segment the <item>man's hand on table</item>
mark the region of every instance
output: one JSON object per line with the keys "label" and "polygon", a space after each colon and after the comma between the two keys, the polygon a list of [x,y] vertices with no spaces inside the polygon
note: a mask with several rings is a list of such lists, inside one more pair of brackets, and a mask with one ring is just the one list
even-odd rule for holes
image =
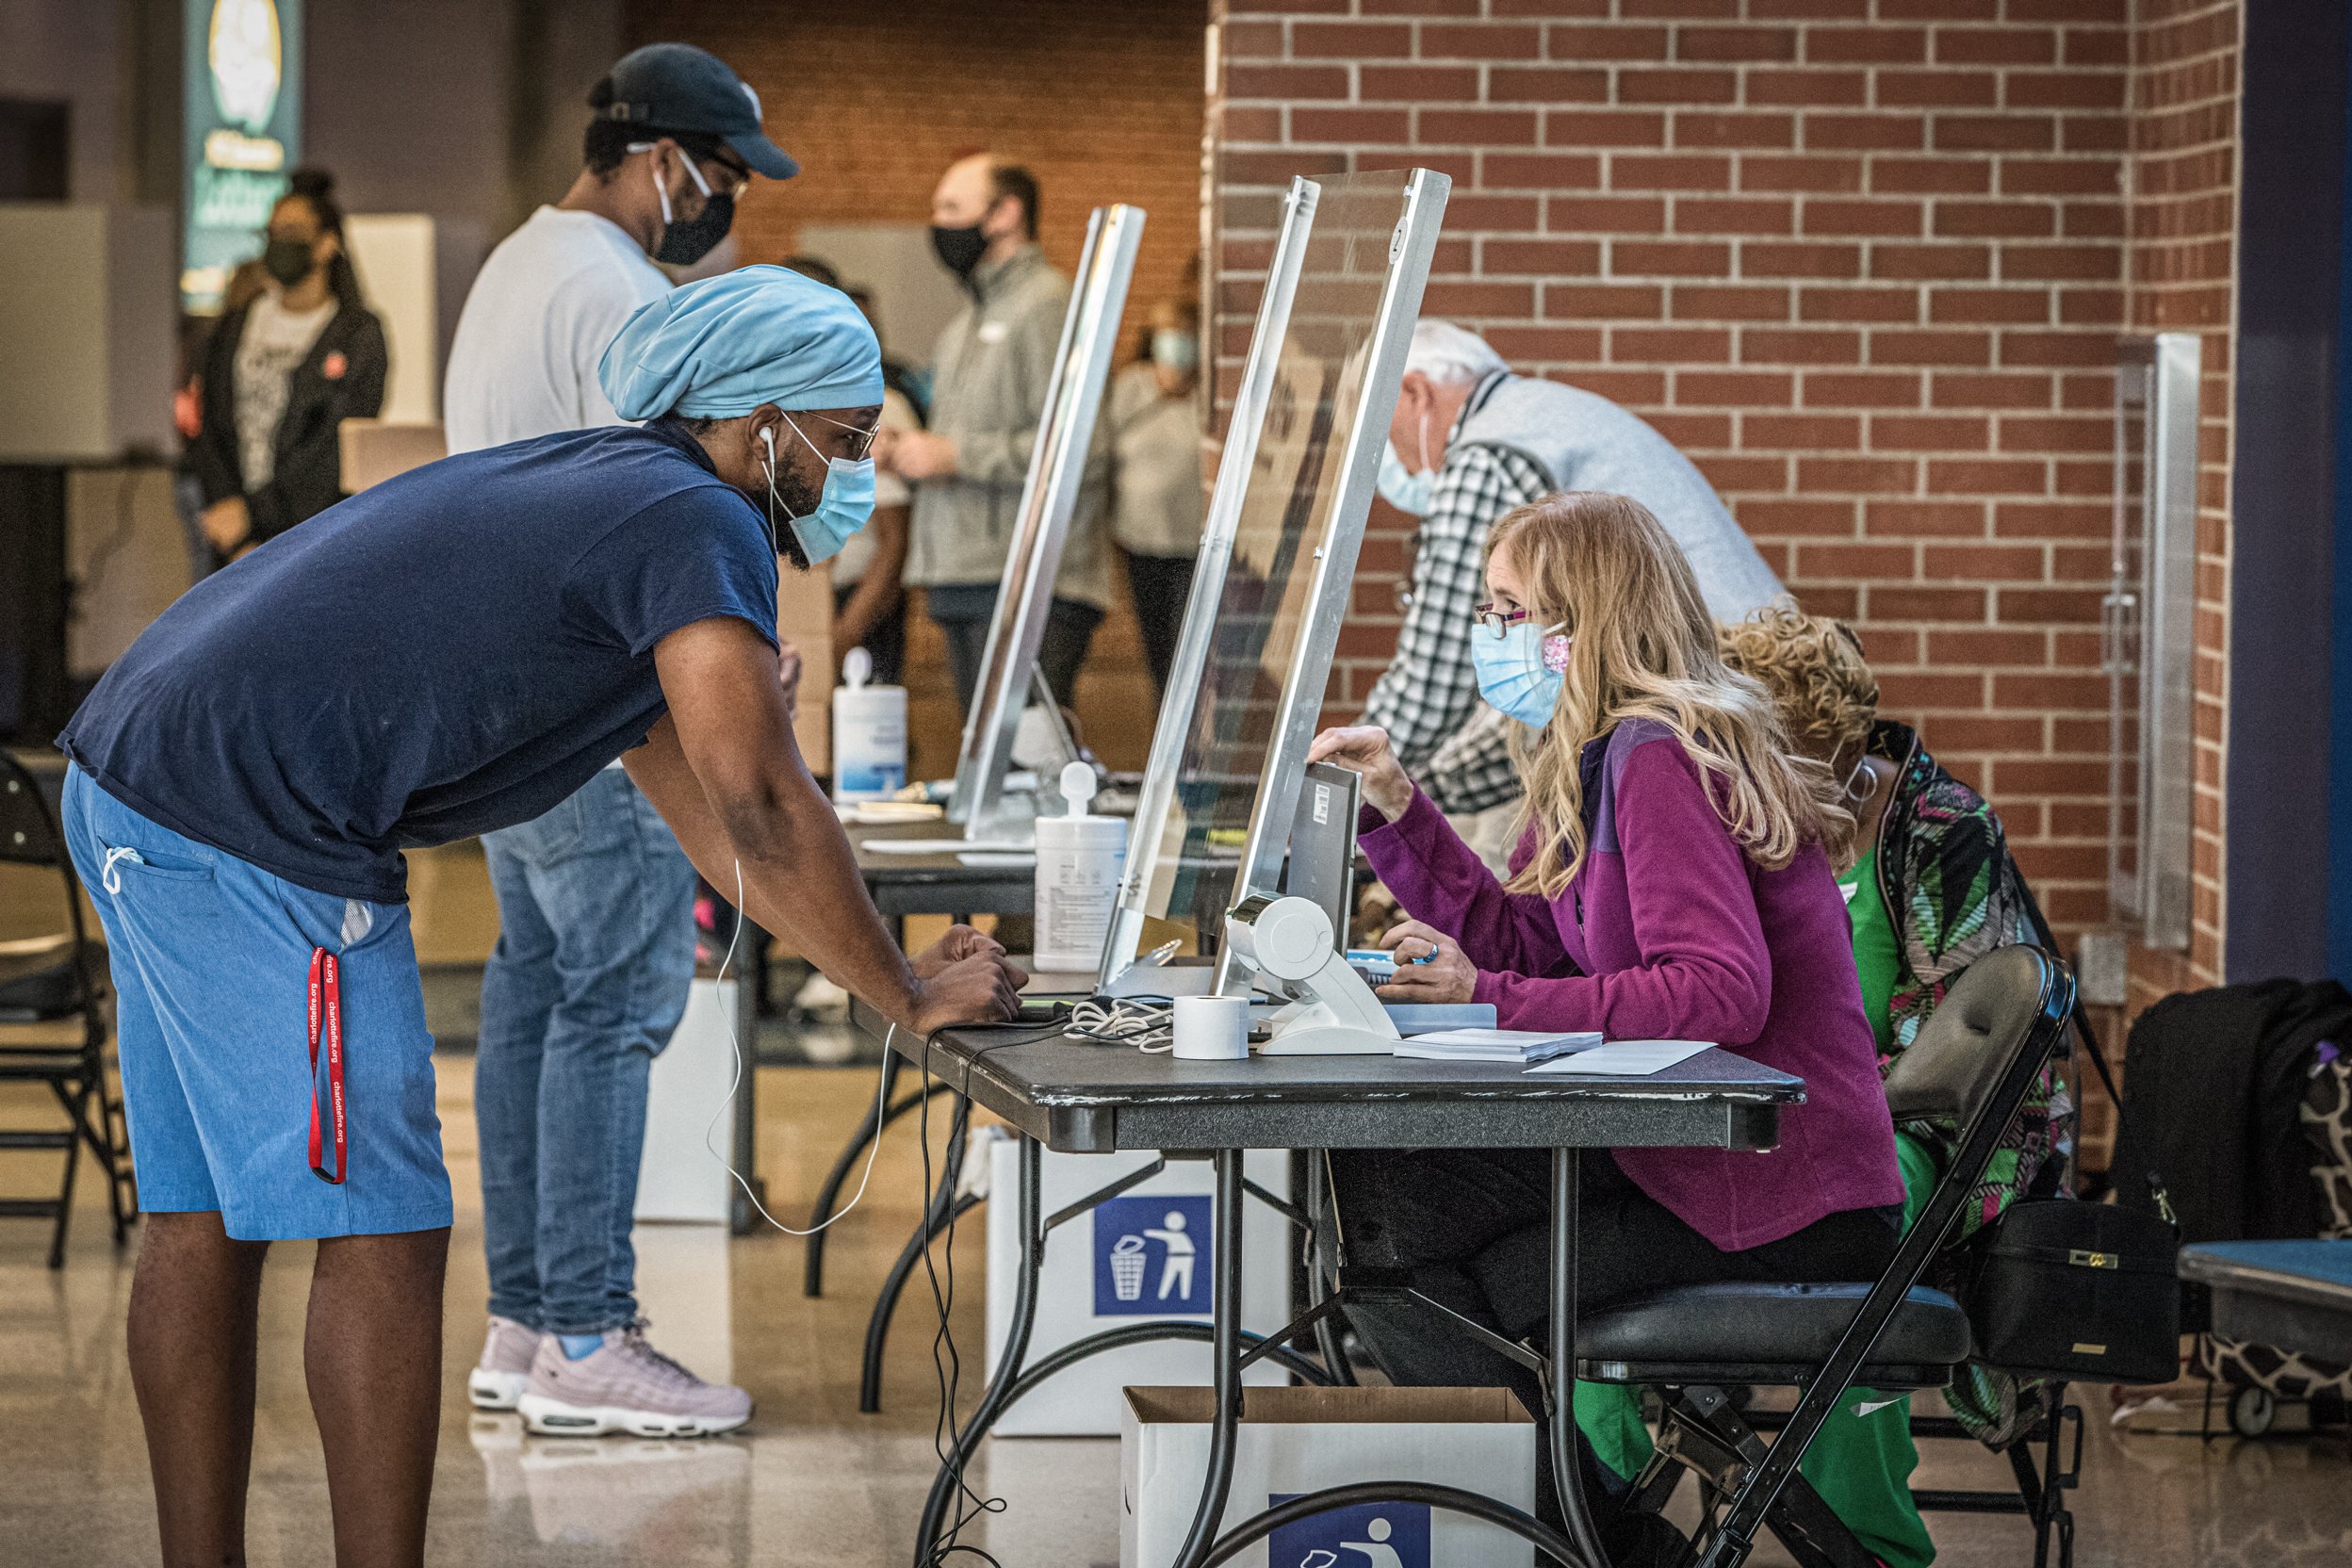
{"label": "man's hand on table", "polygon": [[1455,941],[1421,921],[1406,921],[1381,937],[1381,945],[1395,953],[1397,961],[1392,982],[1376,989],[1381,1001],[1404,1004],[1466,1004],[1473,1000],[1478,972]]}
{"label": "man's hand on table", "polygon": [[[923,1037],[956,1024],[1006,1021],[1017,1016],[1019,1006],[1018,988],[1026,978],[996,949],[948,963],[932,975],[916,979],[906,1025]],[[993,947],[994,942],[973,931],[972,936]]]}
{"label": "man's hand on table", "polygon": [[977,956],[1002,954],[1006,950],[991,937],[967,924],[959,923],[951,926],[938,941],[909,960],[918,979],[927,979],[940,972],[952,964]]}

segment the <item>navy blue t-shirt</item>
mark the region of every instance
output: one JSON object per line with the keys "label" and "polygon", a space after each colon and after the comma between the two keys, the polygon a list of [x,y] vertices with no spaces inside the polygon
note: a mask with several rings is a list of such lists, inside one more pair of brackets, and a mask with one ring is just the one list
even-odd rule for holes
{"label": "navy blue t-shirt", "polygon": [[775,642],[778,567],[765,521],[681,430],[659,425],[564,433],[438,461],[351,497],[198,584],[168,610],[104,677],[59,742],[99,786],[151,820],[317,891],[383,903],[405,900],[401,848],[436,844],[526,821],[550,808],[645,735],[666,710],[651,650],[667,633],[707,618],[737,616]]}

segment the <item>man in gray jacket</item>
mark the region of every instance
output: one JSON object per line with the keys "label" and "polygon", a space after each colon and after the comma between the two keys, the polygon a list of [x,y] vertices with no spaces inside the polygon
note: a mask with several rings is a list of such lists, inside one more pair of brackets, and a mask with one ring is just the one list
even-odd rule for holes
{"label": "man in gray jacket", "polygon": [[[1070,295],[1070,282],[1047,262],[1037,243],[1037,186],[1028,172],[981,154],[951,165],[935,192],[932,237],[940,261],[963,282],[971,301],[943,332],[935,350],[933,400],[927,431],[882,432],[874,454],[879,466],[916,483],[906,583],[925,588],[928,613],[944,632],[960,707],[968,714],[985,656],[987,637],[1042,414]],[[1091,470],[1070,525],[1040,649],[1039,665],[1061,704],[1071,705],[1075,675],[1109,600],[1108,560],[1101,536],[1102,485]]]}
{"label": "man in gray jacket", "polygon": [[1409,607],[1394,658],[1369,695],[1364,722],[1385,728],[1398,759],[1448,814],[1473,813],[1513,800],[1521,792],[1506,748],[1511,721],[1478,704],[1469,644],[1476,604],[1484,597],[1483,559],[1488,527],[1512,509],[1562,490],[1599,491],[1630,496],[1656,514],[1689,560],[1713,616],[1736,619],[1781,596],[1782,586],[1697,468],[1657,431],[1605,398],[1557,383],[1515,376],[1484,339],[1447,322],[1425,318],[1415,328],[1379,483],[1384,499],[1421,519]]}

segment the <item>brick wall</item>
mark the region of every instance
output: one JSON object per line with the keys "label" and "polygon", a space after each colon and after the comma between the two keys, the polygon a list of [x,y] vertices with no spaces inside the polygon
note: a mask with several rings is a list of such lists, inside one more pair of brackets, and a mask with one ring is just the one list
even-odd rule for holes
{"label": "brick wall", "polygon": [[2130,323],[2133,332],[2196,331],[2206,335],[2201,390],[2197,533],[2196,886],[2193,942],[2187,955],[2137,953],[2133,965],[2133,1003],[2140,1005],[2172,990],[2220,983],[2223,924],[2223,752],[2227,732],[2230,480],[2234,334],[2233,286],[2240,24],[2240,0],[2137,0],[2132,55]]}
{"label": "brick wall", "polygon": [[[1265,254],[1265,185],[1284,174],[1424,165],[1451,174],[1455,188],[1425,308],[1481,330],[1517,368],[1609,395],[1645,416],[1695,459],[1807,609],[1853,618],[1865,636],[1892,713],[1919,726],[1939,760],[1993,799],[2053,922],[2076,928],[2105,919],[2106,683],[2097,671],[2099,602],[2108,567],[2113,336],[2130,321],[2228,327],[2227,70],[2202,41],[2234,6],[2143,5],[2196,16],[2135,27],[2123,0],[1228,0],[1219,8],[1225,96],[1211,106],[1224,204],[1217,266],[1228,352],[1239,352]],[[1368,580],[1331,711],[1352,713],[1383,665],[1395,621],[1384,587]],[[2217,972],[2218,767],[2205,754],[2197,972]],[[2208,577],[2206,740],[2218,746],[2225,517],[2214,510]],[[1406,518],[1379,506],[1364,558],[1367,580],[1405,569]],[[2148,156],[2146,194],[2179,198],[2127,237],[2127,176],[2135,146]],[[2226,387],[2210,408],[2206,504],[2225,504]],[[2129,108],[2135,88],[2152,115],[2135,145]],[[2226,376],[2226,335],[2207,365]]]}
{"label": "brick wall", "polygon": [[[1205,2],[1103,5],[1094,0],[897,0],[869,9],[701,0],[639,0],[628,9],[628,47],[668,39],[692,42],[721,56],[760,94],[771,134],[804,164],[794,181],[759,188],[738,222],[746,261],[772,261],[792,253],[800,223],[929,222],[931,190],[953,159],[984,148],[1028,166],[1041,182],[1041,244],[1065,272],[1075,269],[1090,208],[1120,201],[1143,205],[1150,215],[1133,282],[1125,345],[1153,301],[1185,292],[1184,269],[1198,250]],[[1079,690],[1079,710],[1092,740],[1114,765],[1141,767],[1155,707],[1130,612],[1119,608],[1102,627]],[[953,774],[960,728],[937,631],[918,614],[909,649],[911,764],[922,776]]]}

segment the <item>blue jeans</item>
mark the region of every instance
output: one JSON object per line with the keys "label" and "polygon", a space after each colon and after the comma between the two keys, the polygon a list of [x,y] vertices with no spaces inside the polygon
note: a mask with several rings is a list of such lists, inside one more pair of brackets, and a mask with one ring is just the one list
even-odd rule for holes
{"label": "blue jeans", "polygon": [[491,1312],[544,1332],[596,1334],[636,1317],[631,1222],[644,1141],[649,1068],[681,1020],[690,993],[694,959],[694,871],[666,825],[620,770],[607,770],[537,820],[483,836],[502,931],[484,975],[475,1084]]}

